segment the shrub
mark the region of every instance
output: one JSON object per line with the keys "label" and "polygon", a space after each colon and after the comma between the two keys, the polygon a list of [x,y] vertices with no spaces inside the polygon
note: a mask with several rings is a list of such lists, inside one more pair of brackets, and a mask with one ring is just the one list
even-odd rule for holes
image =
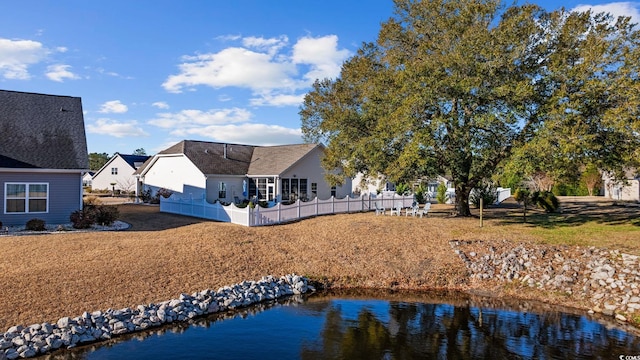
{"label": "shrub", "polygon": [[421,183],[416,189],[414,193],[415,199],[419,204],[424,204],[426,201],[425,196],[426,190],[425,188]]}
{"label": "shrub", "polygon": [[84,206],[89,206],[98,205],[102,204],[102,200],[101,200],[96,196],[87,196],[83,198],[83,202]]}
{"label": "shrub", "polygon": [[482,199],[483,205],[485,207],[494,204],[497,199],[497,190],[492,183],[488,182],[484,182],[480,185],[474,189],[470,195],[470,201],[476,208],[480,208],[480,199]]}
{"label": "shrub", "polygon": [[534,192],[532,195],[532,200],[534,204],[543,209],[548,213],[555,212],[559,206],[559,202],[556,196],[552,192],[548,191],[544,191],[542,192]]}
{"label": "shrub", "polygon": [[405,183],[401,183],[396,185],[395,190],[397,194],[403,196],[409,193],[409,185],[408,185]]}
{"label": "shrub", "polygon": [[140,200],[144,202],[145,203],[149,203],[151,199],[151,189],[147,189],[142,191],[141,191],[139,195]]}
{"label": "shrub", "polygon": [[27,221],[25,228],[26,230],[33,231],[45,231],[46,229],[45,225],[45,221],[41,219],[34,218]]}
{"label": "shrub", "polygon": [[447,198],[446,194],[447,188],[444,182],[440,182],[436,190],[436,199],[438,203],[443,204],[446,202],[446,198]]}
{"label": "shrub", "polygon": [[157,194],[156,194],[158,197],[161,196],[165,198],[169,198],[173,193],[173,191],[164,188],[160,188],[157,192]]}
{"label": "shrub", "polygon": [[110,226],[116,221],[120,214],[118,209],[114,206],[97,206],[93,208],[94,213],[94,217],[95,223],[105,226]]}
{"label": "shrub", "polygon": [[77,210],[71,213],[70,218],[73,228],[78,229],[86,229],[91,227],[95,222],[95,214],[92,207],[86,207],[81,210]]}

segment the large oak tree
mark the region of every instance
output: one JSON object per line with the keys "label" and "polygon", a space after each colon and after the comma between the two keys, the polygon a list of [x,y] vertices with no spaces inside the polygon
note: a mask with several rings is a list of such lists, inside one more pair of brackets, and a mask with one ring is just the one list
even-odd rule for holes
{"label": "large oak tree", "polygon": [[305,141],[324,142],[327,150],[323,163],[334,183],[359,172],[375,176],[381,173],[396,182],[440,174],[451,174],[456,187],[456,209],[459,215],[470,215],[468,201],[470,191],[493,173],[515,153],[556,151],[545,159],[560,167],[588,158],[601,156],[600,165],[614,168],[633,157],[622,153],[638,150],[638,35],[626,19],[615,20],[603,15],[569,13],[563,10],[549,13],[534,5],[504,7],[500,1],[432,1],[396,0],[394,16],[381,25],[377,43],[364,43],[355,56],[344,63],[339,78],[317,80],[306,97],[300,111]]}

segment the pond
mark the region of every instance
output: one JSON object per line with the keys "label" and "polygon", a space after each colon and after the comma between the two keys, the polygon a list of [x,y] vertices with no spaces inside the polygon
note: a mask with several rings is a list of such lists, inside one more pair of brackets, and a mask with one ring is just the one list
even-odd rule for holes
{"label": "pond", "polygon": [[220,314],[199,319],[190,324],[180,324],[121,337],[111,341],[62,352],[49,357],[53,359],[273,359],[424,359],[581,359],[633,357],[640,355],[640,337],[632,331],[626,331],[611,320],[589,317],[534,302],[521,302],[509,304],[502,300],[457,294],[439,294],[391,293],[383,296],[367,294],[343,293],[295,297],[268,304],[260,304],[235,313]]}

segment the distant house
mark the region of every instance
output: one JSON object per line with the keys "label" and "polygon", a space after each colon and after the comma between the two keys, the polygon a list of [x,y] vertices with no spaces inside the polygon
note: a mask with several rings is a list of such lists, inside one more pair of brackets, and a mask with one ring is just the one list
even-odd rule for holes
{"label": "distant house", "polygon": [[136,191],[137,179],[133,173],[145,163],[151,156],[131,155],[116,153],[113,157],[108,160],[103,167],[94,174],[91,181],[92,190],[111,190],[132,191]]}
{"label": "distant house", "polygon": [[0,213],[0,221],[5,225],[24,225],[28,220],[36,218],[44,220],[47,224],[59,224],[68,223],[70,214],[74,211],[82,208],[82,177],[89,167],[81,98],[73,97],[0,90],[0,133],[2,137],[0,148],[0,198],[2,202]]}
{"label": "distant house", "polygon": [[604,196],[611,199],[629,201],[640,201],[640,173],[635,169],[627,169],[625,172],[625,179],[614,179],[610,173],[604,172],[603,175],[603,180]]}
{"label": "distant house", "polygon": [[325,180],[320,160],[324,152],[324,146],[316,144],[303,144],[272,146],[256,146],[185,140],[157,154],[147,161],[136,173],[144,187],[153,191],[163,188],[179,193],[181,197],[204,198],[210,203],[217,201],[228,203],[256,198],[262,201],[294,201],[298,199],[345,197],[351,193],[351,183],[332,188]]}
{"label": "distant house", "polygon": [[87,171],[83,176],[82,180],[83,186],[91,186],[92,184],[93,175],[96,173],[93,171]]}

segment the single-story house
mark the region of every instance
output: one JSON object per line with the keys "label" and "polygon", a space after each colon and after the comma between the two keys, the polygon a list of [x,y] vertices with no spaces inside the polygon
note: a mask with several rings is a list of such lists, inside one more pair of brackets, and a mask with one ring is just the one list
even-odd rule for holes
{"label": "single-story house", "polygon": [[84,174],[82,179],[83,185],[83,186],[87,187],[92,185],[93,174],[94,176],[95,172],[93,171],[89,171]]}
{"label": "single-story house", "polygon": [[136,191],[137,178],[133,173],[145,163],[151,156],[121,154],[117,153],[107,161],[104,166],[93,175],[91,183],[92,190],[111,190],[132,191]]}
{"label": "single-story house", "polygon": [[228,203],[257,198],[260,201],[272,202],[276,201],[289,202],[299,199],[310,200],[316,197],[327,199],[331,197],[344,197],[351,194],[351,182],[332,188],[325,180],[320,161],[325,148],[318,144],[303,144],[272,146],[256,146],[185,140],[160,152],[151,158],[135,172],[145,189],[151,189],[154,193],[163,188],[177,193],[184,198],[200,199],[204,197],[209,204],[217,201]]}
{"label": "single-story house", "polygon": [[635,169],[625,169],[625,179],[615,179],[609,172],[603,172],[603,180],[604,196],[611,199],[629,201],[640,201],[640,173]]}
{"label": "single-story house", "polygon": [[89,168],[82,104],[80,97],[62,96],[0,90],[0,132],[2,139],[0,150],[0,221],[5,225],[24,225],[27,221],[35,218],[43,220],[48,224],[67,224],[71,213],[82,208],[83,202],[82,176]]}

